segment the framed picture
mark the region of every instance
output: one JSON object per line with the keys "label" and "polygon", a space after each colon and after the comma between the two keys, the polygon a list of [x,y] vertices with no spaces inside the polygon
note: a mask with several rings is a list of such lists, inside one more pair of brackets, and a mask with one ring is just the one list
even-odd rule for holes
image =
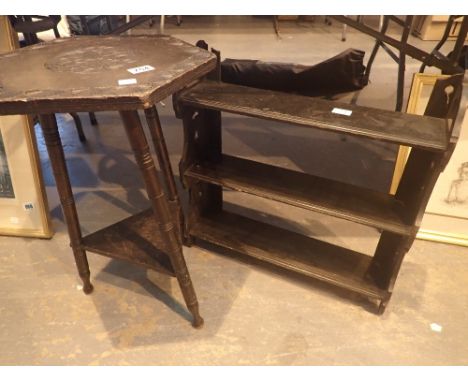
{"label": "framed picture", "polygon": [[[450,161],[436,183],[419,230],[417,238],[453,244],[468,246],[468,129],[467,88],[468,84],[463,84],[465,89],[455,127],[456,134],[458,130],[458,142]],[[423,114],[427,105],[430,95],[437,79],[447,77],[443,75],[417,73],[414,77],[409,98],[407,112],[415,114]],[[401,146],[397,158],[394,175],[390,192],[395,193],[409,153],[409,148]]]}
{"label": "framed picture", "polygon": [[440,176],[431,196],[417,237],[419,238],[461,245],[468,246],[468,136],[468,111],[466,99],[461,106],[459,113],[463,116],[457,145],[448,165]]}
{"label": "framed picture", "polygon": [[[423,115],[424,113],[434,86],[437,80],[448,77],[449,76],[438,74],[432,74],[416,73],[413,78],[406,112],[409,114]],[[395,194],[405,166],[408,157],[410,152],[410,147],[400,145],[395,165],[394,173],[390,189],[390,194]]]}
{"label": "framed picture", "polygon": [[[30,118],[26,116],[13,115],[15,116],[0,116],[0,235],[9,235],[50,238],[52,233],[46,196],[39,164],[39,160],[32,122]],[[0,16],[0,54],[13,50],[17,47],[16,35],[12,31],[7,16]]]}

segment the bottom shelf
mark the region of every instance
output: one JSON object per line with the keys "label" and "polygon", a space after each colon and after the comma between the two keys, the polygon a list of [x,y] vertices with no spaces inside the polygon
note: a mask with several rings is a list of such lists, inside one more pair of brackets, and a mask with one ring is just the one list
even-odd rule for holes
{"label": "bottom shelf", "polygon": [[167,246],[161,235],[164,234],[159,229],[152,210],[148,209],[89,235],[82,239],[82,248],[89,251],[113,258],[129,261],[155,270],[169,275],[174,276],[175,274],[168,255]]}
{"label": "bottom shelf", "polygon": [[354,291],[372,298],[387,299],[388,292],[379,288],[370,281],[364,278],[365,273],[371,261],[372,257],[311,238],[235,214],[223,211],[217,214],[202,217],[190,227],[190,235],[213,244],[230,249],[272,264]]}

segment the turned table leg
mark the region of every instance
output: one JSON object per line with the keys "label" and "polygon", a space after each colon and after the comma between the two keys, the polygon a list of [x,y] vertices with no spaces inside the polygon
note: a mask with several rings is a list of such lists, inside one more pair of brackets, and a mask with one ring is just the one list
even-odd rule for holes
{"label": "turned table leg", "polygon": [[125,126],[126,132],[137,163],[142,173],[149,199],[162,236],[167,242],[170,253],[168,253],[183,295],[186,304],[194,319],[193,324],[194,327],[199,327],[203,324],[203,320],[199,313],[198,301],[186,265],[178,235],[173,219],[171,216],[167,200],[159,181],[154,162],[151,156],[146,138],[137,111],[119,111]]}
{"label": "turned table leg", "polygon": [[154,105],[150,108],[145,109],[145,115],[159,164],[161,170],[163,174],[168,193],[168,198],[171,203],[174,203],[177,209],[180,229],[180,238],[182,241],[182,237],[184,228],[184,218],[177,189],[174,178],[169,156],[162,129],[161,124],[156,106]]}
{"label": "turned table leg", "polygon": [[159,117],[156,107],[152,106],[151,108],[145,109],[145,114],[149,129],[160,166],[163,173],[168,190],[168,196],[169,200],[177,200],[179,199],[170,162],[169,156],[165,142]]}
{"label": "turned table leg", "polygon": [[53,172],[61,204],[68,230],[70,241],[79,275],[83,282],[83,290],[85,294],[91,293],[93,289],[90,279],[90,274],[88,262],[85,251],[81,247],[81,242],[82,236],[76,209],[67,169],[62,145],[56,121],[54,114],[45,114],[39,116],[40,121]]}

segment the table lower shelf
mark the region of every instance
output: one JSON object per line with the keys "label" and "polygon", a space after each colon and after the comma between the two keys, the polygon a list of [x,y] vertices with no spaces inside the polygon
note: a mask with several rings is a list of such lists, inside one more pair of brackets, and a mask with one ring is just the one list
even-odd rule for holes
{"label": "table lower shelf", "polygon": [[167,246],[158,227],[152,211],[153,210],[149,209],[86,236],[82,240],[82,249],[93,252],[109,257],[132,262],[171,276],[176,276],[168,255]]}
{"label": "table lower shelf", "polygon": [[354,291],[366,296],[382,300],[388,298],[388,292],[379,288],[371,281],[365,278],[365,273],[370,264],[372,257],[311,238],[232,213],[222,211],[222,212],[202,217],[197,222],[192,222],[189,231],[190,235],[197,238],[216,245],[233,250],[266,262]]}

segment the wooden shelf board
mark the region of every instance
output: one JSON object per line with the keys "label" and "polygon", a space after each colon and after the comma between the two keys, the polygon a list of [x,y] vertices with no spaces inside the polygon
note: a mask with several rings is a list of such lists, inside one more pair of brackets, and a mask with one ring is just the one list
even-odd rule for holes
{"label": "wooden shelf board", "polygon": [[113,258],[129,261],[155,270],[173,276],[175,275],[168,253],[165,243],[161,236],[161,232],[158,227],[152,210],[148,209],[140,213],[86,236],[82,240],[82,248],[85,250],[98,253]]}
{"label": "wooden shelf board", "polygon": [[405,212],[404,204],[396,200],[394,196],[315,176],[227,155],[223,155],[220,163],[216,164],[208,163],[192,165],[185,173],[186,178],[200,180],[228,188],[315,211],[396,233],[406,235],[411,235],[415,228],[405,222],[404,216]]}
{"label": "wooden shelf board", "polygon": [[388,292],[380,289],[370,281],[365,279],[365,273],[371,261],[372,257],[314,239],[238,215],[223,211],[217,214],[201,218],[192,224],[190,235],[213,244],[236,251],[263,261],[348,289],[373,298],[382,299],[387,297]]}
{"label": "wooden shelf board", "polygon": [[[205,80],[180,94],[179,100],[184,104],[196,107],[212,109],[266,119],[285,122],[298,125],[317,128],[335,132],[367,137],[402,145],[437,151],[444,151],[448,146],[447,126],[445,120],[436,118],[365,107],[275,91],[266,90],[220,82]],[[336,108],[348,110],[353,113],[349,116],[336,113]]]}

